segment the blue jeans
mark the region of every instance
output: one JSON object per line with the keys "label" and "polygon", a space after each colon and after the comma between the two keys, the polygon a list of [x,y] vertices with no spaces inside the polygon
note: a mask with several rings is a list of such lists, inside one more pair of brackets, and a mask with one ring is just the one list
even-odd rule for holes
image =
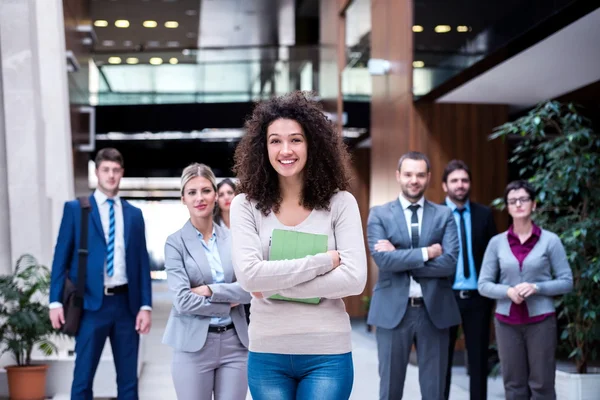
{"label": "blue jeans", "polygon": [[351,394],[354,374],[352,357],[351,353],[336,355],[292,355],[250,352],[248,360],[248,383],[253,400],[347,400]]}

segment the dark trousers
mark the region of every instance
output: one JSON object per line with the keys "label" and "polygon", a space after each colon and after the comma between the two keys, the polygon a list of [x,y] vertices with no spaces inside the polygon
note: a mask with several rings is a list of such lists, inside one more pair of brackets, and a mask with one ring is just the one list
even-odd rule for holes
{"label": "dark trousers", "polygon": [[377,328],[376,333],[379,363],[380,387],[379,400],[398,400],[402,399],[407,368],[412,345],[416,346],[419,371],[419,383],[423,400],[439,400],[443,398],[445,381],[444,376],[447,365],[447,352],[449,333],[449,329],[439,329],[434,326],[424,306],[414,307],[409,306],[400,324],[394,329]]}
{"label": "dark trousers", "polygon": [[137,364],[139,343],[139,336],[135,329],[135,322],[136,316],[131,313],[128,301],[128,297],[126,293],[112,296],[104,296],[101,308],[96,311],[85,310],[82,318],[77,336],[75,349],[76,355],[74,373],[71,392],[71,400],[93,400],[92,388],[95,374],[107,338],[110,339],[117,377],[118,395],[118,400],[138,400]]}
{"label": "dark trousers", "polygon": [[[463,297],[469,296],[469,298],[461,298],[459,291],[455,291],[456,298],[460,310],[467,354],[468,365],[470,400],[485,400],[487,396],[488,353],[491,319],[492,303],[489,299],[482,297],[475,291],[463,292]],[[452,362],[454,354],[454,349],[458,334],[459,326],[455,326],[450,329],[450,337],[448,353],[448,367],[446,377],[445,400],[449,398],[452,368]]]}
{"label": "dark trousers", "polygon": [[518,325],[511,325],[495,320],[495,328],[499,355],[505,390],[505,396],[507,400],[556,400],[555,385],[556,361],[555,356],[557,344],[557,324],[555,316],[551,316],[537,323]]}

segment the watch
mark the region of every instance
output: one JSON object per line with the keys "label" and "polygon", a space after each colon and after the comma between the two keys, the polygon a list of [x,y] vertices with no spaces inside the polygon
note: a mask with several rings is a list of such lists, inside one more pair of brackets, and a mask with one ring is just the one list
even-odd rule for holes
{"label": "watch", "polygon": [[539,287],[538,285],[534,283],[533,286],[534,289],[536,293],[539,292]]}

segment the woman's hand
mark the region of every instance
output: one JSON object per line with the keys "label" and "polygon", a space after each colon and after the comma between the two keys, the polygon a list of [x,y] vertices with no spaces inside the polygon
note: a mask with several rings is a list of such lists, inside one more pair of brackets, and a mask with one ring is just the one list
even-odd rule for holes
{"label": "woman's hand", "polygon": [[326,252],[331,256],[333,263],[333,269],[337,268],[341,264],[341,260],[339,252],[336,250],[331,250]]}
{"label": "woman's hand", "polygon": [[536,293],[537,292],[535,284],[527,283],[526,281],[515,286],[515,289],[517,292],[522,298],[526,298]]}
{"label": "woman's hand", "polygon": [[524,297],[521,297],[516,289],[517,288],[511,287],[507,290],[507,294],[510,299],[516,304],[520,304],[524,301]]}
{"label": "woman's hand", "polygon": [[212,296],[212,290],[206,285],[202,285],[197,287],[191,288],[191,291],[199,296],[208,297]]}

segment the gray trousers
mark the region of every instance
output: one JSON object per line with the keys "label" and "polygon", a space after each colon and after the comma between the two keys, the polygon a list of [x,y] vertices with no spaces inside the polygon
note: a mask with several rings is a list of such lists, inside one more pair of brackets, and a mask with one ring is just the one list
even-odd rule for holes
{"label": "gray trousers", "polygon": [[379,363],[380,387],[379,400],[397,400],[402,399],[407,368],[412,345],[416,344],[419,373],[419,383],[423,400],[443,400],[446,378],[446,372],[448,359],[449,329],[439,329],[434,326],[424,306],[414,307],[409,306],[400,324],[395,329],[385,329],[378,327],[376,333]]}
{"label": "gray trousers", "polygon": [[172,376],[178,400],[211,400],[214,392],[214,400],[245,400],[248,391],[247,376],[247,368],[248,350],[243,346],[234,330],[230,330],[223,333],[208,333],[206,344],[199,352],[191,352],[173,351]]}
{"label": "gray trousers", "polygon": [[495,326],[498,349],[505,390],[505,396],[507,400],[556,400],[555,385],[556,361],[555,356],[557,344],[557,325],[555,316],[551,316],[538,323],[519,325],[512,325],[501,322],[495,319]]}

